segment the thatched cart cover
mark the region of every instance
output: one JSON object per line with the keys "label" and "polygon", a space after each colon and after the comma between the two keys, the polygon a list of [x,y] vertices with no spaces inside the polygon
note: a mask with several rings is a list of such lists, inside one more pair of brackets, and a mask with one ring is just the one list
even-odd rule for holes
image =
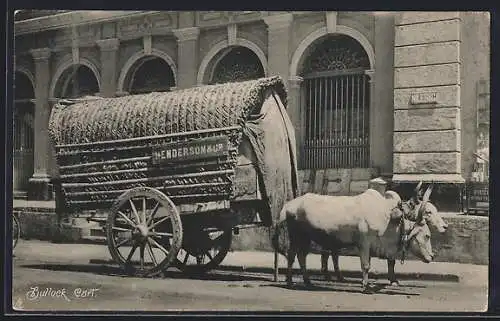
{"label": "thatched cart cover", "polygon": [[53,140],[56,145],[85,143],[123,139],[137,137],[144,137],[214,128],[221,128],[236,125],[243,125],[249,115],[263,104],[265,89],[273,89],[279,96],[282,101],[286,106],[286,93],[282,81],[277,77],[250,81],[198,87],[166,93],[158,92],[140,95],[132,95],[114,98],[85,100],[74,104],[57,104],[53,109],[50,121],[50,133]]}
{"label": "thatched cart cover", "polygon": [[[92,164],[105,164],[108,160],[114,164],[125,158],[146,159],[151,156],[151,145],[165,143],[167,138],[172,142],[178,134],[190,138],[188,134],[227,128],[236,128],[234,137],[229,141],[235,151],[245,136],[250,142],[256,155],[258,171],[264,186],[266,199],[273,217],[279,212],[284,201],[295,197],[297,189],[297,176],[294,132],[285,110],[286,102],[286,91],[280,76],[249,81],[197,87],[165,93],[153,93],[112,98],[102,98],[62,102],[53,107],[49,123],[49,133],[56,147],[56,158],[61,170],[62,193],[67,196],[70,187],[74,189],[71,195],[76,195],[87,202],[110,201],[99,196],[112,189],[104,184],[122,185],[122,189],[134,187],[134,177],[139,182],[147,182],[159,175],[148,161],[139,164],[129,162],[128,167],[111,168],[117,172],[128,172],[126,176],[118,176],[105,165],[95,169]],[[263,109],[266,101],[272,101],[275,107]],[[74,172],[84,164],[87,171]],[[130,173],[131,169],[140,169],[142,174]],[[87,200],[89,192],[93,197]],[[78,189],[81,184],[86,189]],[[130,147],[131,142],[136,142],[134,146]]]}

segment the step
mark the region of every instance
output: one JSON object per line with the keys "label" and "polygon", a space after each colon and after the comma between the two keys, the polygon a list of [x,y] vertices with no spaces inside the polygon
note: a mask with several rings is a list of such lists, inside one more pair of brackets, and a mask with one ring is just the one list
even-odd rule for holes
{"label": "step", "polygon": [[28,200],[28,193],[25,191],[14,191],[13,194],[13,199],[26,200]]}

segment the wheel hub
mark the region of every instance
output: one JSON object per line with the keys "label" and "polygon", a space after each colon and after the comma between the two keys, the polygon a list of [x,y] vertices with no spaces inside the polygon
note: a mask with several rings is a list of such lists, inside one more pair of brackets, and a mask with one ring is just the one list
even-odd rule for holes
{"label": "wheel hub", "polygon": [[146,240],[148,237],[149,230],[147,226],[142,224],[139,224],[137,227],[136,231],[136,235],[139,236],[142,240]]}

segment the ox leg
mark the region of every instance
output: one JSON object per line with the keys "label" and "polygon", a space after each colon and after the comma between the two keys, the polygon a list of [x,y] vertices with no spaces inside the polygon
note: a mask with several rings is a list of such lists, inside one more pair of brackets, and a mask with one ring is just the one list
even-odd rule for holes
{"label": "ox leg", "polygon": [[399,284],[398,280],[396,279],[395,272],[395,260],[393,259],[389,259],[387,260],[388,270],[388,278],[390,282],[391,285],[398,286]]}
{"label": "ox leg", "polygon": [[335,273],[338,281],[343,281],[344,279],[339,267],[339,253],[338,251],[334,251],[331,255],[332,257],[334,268]]}
{"label": "ox leg", "polygon": [[[324,279],[327,281],[331,281],[331,277],[328,271],[328,260],[331,252],[324,250],[322,251],[321,252],[321,271],[324,276]],[[333,253],[332,256],[333,258]]]}
{"label": "ox leg", "polygon": [[362,275],[363,279],[362,281],[362,285],[363,291],[368,292],[369,290],[368,284],[368,280],[370,265],[370,249],[368,245],[369,244],[366,244],[360,247],[360,256]]}
{"label": "ox leg", "polygon": [[288,250],[287,263],[287,274],[286,279],[287,285],[291,287],[293,284],[292,278],[293,274],[293,265],[295,260],[296,254],[297,253],[295,248],[291,244],[289,251]]}
{"label": "ox leg", "polygon": [[297,256],[301,270],[303,277],[304,284],[307,286],[311,286],[311,282],[307,271],[306,262],[307,250],[302,247],[297,251]]}

